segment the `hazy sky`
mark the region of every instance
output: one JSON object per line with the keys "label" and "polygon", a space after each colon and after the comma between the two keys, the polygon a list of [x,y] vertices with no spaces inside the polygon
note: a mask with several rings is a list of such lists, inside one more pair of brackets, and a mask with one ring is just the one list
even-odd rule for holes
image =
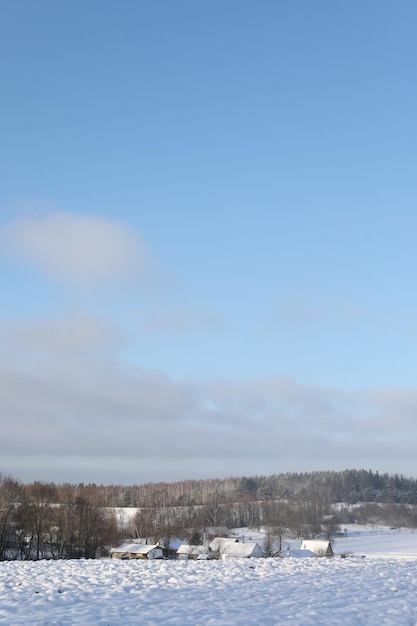
{"label": "hazy sky", "polygon": [[417,438],[417,159],[416,2],[411,1],[257,0],[148,0],[13,0],[0,6],[0,420],[0,470],[27,481],[131,483],[356,467],[417,476],[415,445]]}

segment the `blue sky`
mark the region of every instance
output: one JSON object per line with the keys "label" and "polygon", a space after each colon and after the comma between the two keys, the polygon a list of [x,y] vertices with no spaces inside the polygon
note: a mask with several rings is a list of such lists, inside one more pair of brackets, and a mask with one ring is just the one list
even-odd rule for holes
{"label": "blue sky", "polygon": [[417,167],[415,2],[246,1],[176,2],[16,0],[1,7],[0,196],[0,385],[2,401],[1,470],[24,480],[119,482],[169,481],[174,479],[360,467],[416,475],[412,442],[416,434],[417,300],[414,277],[417,258]]}

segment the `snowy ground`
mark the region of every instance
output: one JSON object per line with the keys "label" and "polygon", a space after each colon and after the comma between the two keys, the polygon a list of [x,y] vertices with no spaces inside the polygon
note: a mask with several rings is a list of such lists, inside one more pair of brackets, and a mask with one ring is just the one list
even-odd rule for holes
{"label": "snowy ground", "polygon": [[[352,553],[357,556],[380,556],[384,557],[391,556],[408,556],[417,558],[417,530],[403,529],[399,529],[377,526],[353,525],[345,525],[341,528],[343,535],[342,537],[337,537],[332,540],[333,549],[336,555],[344,553]],[[265,535],[261,532],[255,532],[248,529],[241,529],[235,533],[239,540],[245,539],[257,541],[262,547]],[[300,548],[301,542],[291,540],[287,542],[283,541],[283,549],[290,545],[290,548]]]}
{"label": "snowy ground", "polygon": [[352,558],[270,559],[215,561],[123,561],[116,560],[78,561],[0,562],[0,623],[8,625],[82,625],[97,624],[121,626],[126,624],[196,626],[268,626],[284,624],[290,621],[296,626],[317,624],[344,626],[417,625],[417,534],[404,530],[372,529],[361,527],[348,527],[348,535],[337,540],[334,547],[336,553],[354,552]]}

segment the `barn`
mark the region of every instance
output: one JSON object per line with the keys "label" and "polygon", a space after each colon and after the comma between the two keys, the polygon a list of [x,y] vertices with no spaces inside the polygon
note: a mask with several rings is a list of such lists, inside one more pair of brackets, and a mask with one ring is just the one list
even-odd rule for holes
{"label": "barn", "polygon": [[140,559],[144,560],[159,559],[163,559],[163,551],[160,545],[154,544],[147,544],[125,543],[118,547],[112,549],[111,554],[112,558],[129,559]]}

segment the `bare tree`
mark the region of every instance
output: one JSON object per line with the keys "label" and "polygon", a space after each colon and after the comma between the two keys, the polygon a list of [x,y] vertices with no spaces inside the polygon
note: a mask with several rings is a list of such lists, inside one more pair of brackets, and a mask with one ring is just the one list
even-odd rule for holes
{"label": "bare tree", "polygon": [[14,516],[19,502],[22,487],[20,483],[11,477],[6,475],[0,474],[0,560],[5,560],[8,556],[9,550],[16,548],[17,540],[13,526]]}
{"label": "bare tree", "polygon": [[49,530],[52,525],[53,511],[54,507],[57,503],[57,490],[55,484],[47,484],[38,481],[25,487],[25,498],[26,510],[32,524],[32,532],[34,556],[37,560],[46,556],[52,556],[52,548],[48,540],[50,536]]}
{"label": "bare tree", "polygon": [[262,513],[263,519],[263,523],[266,529],[266,539],[265,552],[273,553],[275,543],[279,552],[282,548],[282,542],[284,538],[288,533],[289,519],[289,507],[286,501],[269,500],[263,503],[263,509]]}

